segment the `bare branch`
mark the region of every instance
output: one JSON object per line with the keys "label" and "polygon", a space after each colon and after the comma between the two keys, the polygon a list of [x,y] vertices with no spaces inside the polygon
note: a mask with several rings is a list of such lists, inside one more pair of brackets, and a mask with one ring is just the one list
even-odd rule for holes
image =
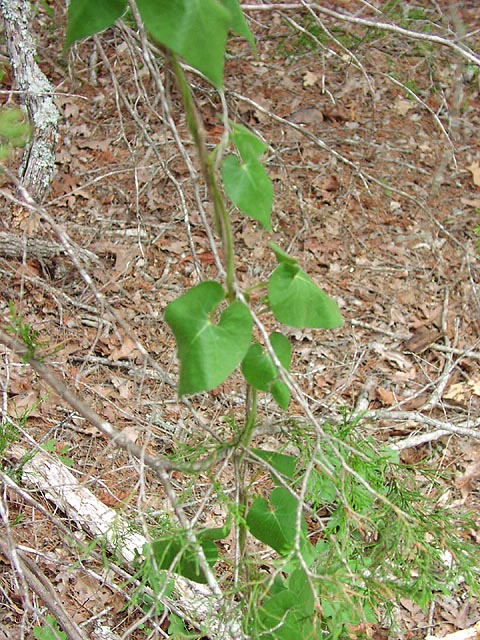
{"label": "bare branch", "polygon": [[340,21],[381,30],[392,32],[412,40],[420,40],[435,43],[450,49],[471,63],[480,66],[480,57],[467,47],[463,45],[458,44],[454,41],[438,35],[417,32],[396,25],[388,22],[357,17],[352,15],[339,12],[322,6],[316,3],[310,3],[305,0],[301,0],[297,3],[275,3],[260,5],[252,5],[248,4],[242,5],[242,11],[294,11],[300,9],[314,10]]}

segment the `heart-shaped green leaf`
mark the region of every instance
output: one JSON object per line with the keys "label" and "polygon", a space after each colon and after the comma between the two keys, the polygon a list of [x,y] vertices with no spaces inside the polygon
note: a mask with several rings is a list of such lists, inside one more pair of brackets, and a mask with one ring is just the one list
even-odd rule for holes
{"label": "heart-shaped green leaf", "polygon": [[[206,583],[207,581],[204,574],[199,565],[198,559],[195,552],[189,544],[183,534],[177,533],[167,537],[154,540],[150,545],[154,555],[157,566],[159,570],[171,570],[191,580],[201,583]],[[213,566],[216,562],[218,557],[218,549],[213,541],[206,539],[199,542],[205,554],[209,566]]]}
{"label": "heart-shaped green leaf", "polygon": [[285,383],[279,379],[275,379],[272,383],[270,391],[274,399],[282,410],[286,411],[288,409],[290,401],[291,395],[289,390]]}
{"label": "heart-shaped green leaf", "polygon": [[[287,386],[283,383],[279,377],[278,371],[267,351],[257,342],[251,345],[242,363],[242,371],[248,383],[257,389],[263,391],[270,391],[276,401],[282,409],[287,410],[290,399],[290,393]],[[288,371],[290,367],[291,355],[291,345],[287,338],[281,333],[273,332],[270,337],[272,347],[284,368]]]}
{"label": "heart-shaped green leaf", "polygon": [[270,179],[264,167],[258,160],[251,158],[246,162],[240,163],[235,156],[227,156],[224,161],[222,167],[222,177],[227,195],[242,212],[261,223],[267,230],[271,231],[271,213],[273,202],[273,187]]}
{"label": "heart-shaped green leaf", "polygon": [[91,0],[71,0],[68,4],[68,25],[65,45],[69,46],[75,41],[99,32],[113,25],[115,21],[124,13],[127,4],[126,0]]}
{"label": "heart-shaped green leaf", "polygon": [[263,154],[267,147],[267,145],[257,136],[244,126],[240,124],[232,123],[232,130],[231,139],[238,151],[243,161],[256,160]]}
{"label": "heart-shaped green leaf", "polygon": [[281,262],[270,277],[268,287],[268,297],[269,303],[275,317],[278,321],[290,326],[300,328],[321,328],[330,329],[342,326],[343,322],[337,303],[321,290],[298,265],[285,262]]}
{"label": "heart-shaped green leaf", "polygon": [[[277,487],[272,491],[269,502],[263,498],[259,497],[254,501],[247,516],[246,521],[252,535],[272,548],[282,555],[286,554],[293,549],[295,541],[298,503],[288,490],[282,487]],[[302,528],[307,527],[303,521]]]}
{"label": "heart-shaped green leaf", "polygon": [[216,87],[221,87],[223,83],[224,56],[228,31],[232,23],[232,16],[227,9],[215,0],[137,0],[137,5],[146,27],[156,40],[182,57],[191,65],[206,75]]}
{"label": "heart-shaped green leaf", "polygon": [[219,304],[225,299],[225,292],[218,282],[208,281],[196,286],[168,305],[163,316],[175,335],[180,366],[179,395],[185,395],[213,389],[224,381],[241,362],[249,347],[252,331],[252,319],[248,308],[241,302],[235,301],[228,306],[220,316],[218,323],[213,322],[212,317]]}

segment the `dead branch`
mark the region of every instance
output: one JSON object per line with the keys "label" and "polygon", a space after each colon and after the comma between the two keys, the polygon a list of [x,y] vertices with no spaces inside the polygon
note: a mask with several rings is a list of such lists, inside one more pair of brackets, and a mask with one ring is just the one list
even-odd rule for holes
{"label": "dead branch", "polygon": [[428,34],[410,30],[391,23],[368,19],[354,16],[350,14],[338,12],[315,3],[310,3],[305,0],[301,0],[296,3],[273,3],[261,5],[254,5],[246,4],[242,5],[242,11],[282,11],[297,10],[303,8],[313,13],[314,10],[333,18],[338,21],[354,24],[365,27],[369,27],[395,33],[409,39],[426,41],[431,42],[450,49],[471,63],[480,66],[480,57],[475,54],[472,50],[465,46],[460,45],[453,41],[435,34]]}
{"label": "dead branch", "polygon": [[412,421],[416,423],[436,428],[432,432],[410,436],[403,441],[399,441],[390,445],[393,449],[400,450],[416,446],[438,439],[445,435],[450,435],[465,436],[480,440],[480,430],[477,429],[480,425],[480,420],[475,423],[465,422],[458,424],[444,421],[426,416],[419,412],[405,411],[374,410],[368,411],[362,416],[362,419],[384,419],[394,421]]}
{"label": "dead branch", "polygon": [[[21,565],[22,573],[29,587],[34,591],[44,604],[66,634],[69,640],[87,640],[87,637],[80,628],[74,621],[61,602],[55,589],[46,576],[42,573],[38,567],[24,552],[17,550],[17,557]],[[0,539],[0,550],[10,561],[13,568],[15,565],[11,558],[12,554],[11,550],[6,542]]]}
{"label": "dead branch", "polygon": [[[28,258],[33,258],[39,260],[47,260],[67,255],[64,247],[58,243],[20,235],[18,233],[0,232],[0,256],[10,258],[23,259],[25,254]],[[96,258],[95,254],[79,247],[75,247],[80,257],[88,261]]]}

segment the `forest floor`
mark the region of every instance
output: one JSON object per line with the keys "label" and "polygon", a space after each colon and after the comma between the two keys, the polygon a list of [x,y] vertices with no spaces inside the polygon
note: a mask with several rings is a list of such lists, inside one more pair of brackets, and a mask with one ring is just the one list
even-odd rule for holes
{"label": "forest floor", "polygon": [[[446,426],[477,424],[480,411],[480,262],[475,229],[480,223],[480,72],[445,46],[326,19],[327,34],[301,12],[266,10],[249,12],[259,48],[256,56],[240,38],[232,39],[226,66],[226,96],[231,118],[257,131],[270,145],[267,168],[276,188],[271,237],[255,221],[233,216],[240,286],[247,286],[270,273],[276,262],[267,242],[271,239],[290,253],[340,306],[346,324],[332,331],[290,331],[294,354],[292,371],[318,419],[329,422],[344,408],[351,412],[364,395],[373,417],[361,427],[379,442],[399,443],[404,464],[429,463],[441,479],[444,502],[472,510],[480,524],[480,441],[448,432],[404,448],[405,439]],[[45,258],[0,256],[1,289],[0,310],[7,317],[10,301],[38,333],[38,339],[57,373],[105,418],[151,452],[168,451],[206,437],[172,386],[178,371],[174,339],[161,317],[166,305],[201,278],[216,277],[216,268],[185,164],[165,123],[147,69],[141,67],[130,29],[116,29],[63,53],[58,35],[66,20],[57,7],[53,19],[39,4],[39,64],[55,87],[62,116],[56,174],[45,208],[77,246],[97,256],[85,267],[105,301],[103,307],[66,255]],[[21,428],[20,445],[47,444],[68,461],[77,477],[108,506],[121,509],[130,518],[166,507],[164,492],[130,455],[114,448],[6,349],[0,365],[5,407]],[[39,552],[36,560],[79,625],[98,617],[130,638],[144,638],[140,606],[127,608],[118,577],[104,575],[97,560],[76,557],[54,523],[9,490],[2,496],[17,544]],[[473,625],[480,619],[480,603],[465,597],[460,591],[439,598],[427,612],[405,599],[399,612],[400,630],[376,637],[423,638],[430,631],[440,636]],[[401,5],[387,18],[417,31],[429,21],[451,33],[464,24],[472,49],[480,51],[480,11],[476,3],[441,0],[409,19]],[[193,398],[197,415],[223,438],[233,426],[224,416],[239,414],[242,405],[241,388],[235,375],[213,393]],[[32,637],[9,562],[0,555],[0,638]],[[0,231],[58,243],[56,235],[40,218],[10,209],[0,222]],[[201,80],[194,80],[209,143],[216,144],[222,132],[219,99]],[[261,402],[258,442],[274,445],[275,433],[267,428],[284,418],[269,400]],[[193,155],[179,99],[165,74],[177,130]],[[200,503],[209,478],[200,476],[189,494]],[[339,10],[360,10],[361,2],[332,3]],[[209,522],[220,522],[224,513],[214,505]],[[1,88],[10,89],[12,77],[6,66]],[[289,417],[301,416],[301,407],[293,403]],[[138,346],[142,344],[153,361],[147,361]],[[5,177],[2,189],[14,191]],[[225,486],[234,481],[225,471]],[[39,498],[53,514],[53,506]],[[174,477],[181,490],[183,478]],[[470,533],[480,543],[478,530]]]}

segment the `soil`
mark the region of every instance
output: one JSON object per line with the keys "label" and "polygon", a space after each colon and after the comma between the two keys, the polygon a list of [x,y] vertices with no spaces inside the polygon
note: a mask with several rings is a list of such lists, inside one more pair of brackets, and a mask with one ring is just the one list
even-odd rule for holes
{"label": "soil", "polygon": [[[444,503],[471,510],[480,523],[480,368],[480,264],[476,228],[480,223],[480,70],[447,47],[382,29],[368,29],[320,15],[326,32],[300,8],[283,12],[271,5],[248,13],[257,41],[256,55],[242,38],[233,37],[227,51],[225,95],[231,119],[253,129],[268,143],[267,169],[276,189],[271,235],[256,222],[232,212],[240,286],[244,289],[267,277],[275,265],[270,239],[297,258],[302,268],[341,306],[345,326],[331,331],[288,331],[294,351],[292,371],[318,421],[328,422],[362,404],[370,413],[362,428],[379,442],[398,444],[404,463],[428,462],[442,478]],[[10,318],[9,301],[36,332],[46,363],[102,416],[151,453],[164,455],[234,437],[234,419],[242,420],[242,387],[236,374],[212,393],[191,398],[195,413],[176,396],[177,360],[174,339],[161,316],[167,304],[200,280],[217,277],[215,258],[200,214],[199,203],[210,213],[202,180],[192,181],[196,160],[179,99],[167,65],[158,60],[171,114],[164,112],[158,88],[142,60],[131,27],[116,27],[63,53],[60,38],[66,19],[62,8],[54,5],[54,19],[41,3],[36,16],[39,64],[55,87],[62,115],[55,180],[43,206],[82,253],[82,270],[93,279],[93,290],[67,255],[0,255],[1,313]],[[161,485],[135,458],[113,446],[5,347],[0,364],[4,411],[19,427],[18,445],[48,445],[71,465],[80,482],[133,522],[150,524],[153,513],[172,511]],[[74,620],[88,630],[95,617],[124,637],[143,639],[141,602],[130,602],[134,588],[103,568],[100,558],[79,556],[55,522],[70,526],[68,518],[40,494],[34,496],[53,518],[31,506],[10,488],[2,492],[2,525],[34,558]],[[383,19],[412,30],[441,34],[453,40],[461,28],[471,49],[479,51],[480,11],[476,2],[428,2],[417,19],[408,18],[414,4],[341,1],[328,7],[370,19],[375,5],[393,5]],[[472,626],[480,619],[480,605],[459,588],[448,597],[440,597],[427,612],[405,599],[398,613],[399,630],[373,630],[369,637],[424,638],[429,632],[440,636]],[[24,593],[7,558],[0,555],[0,638],[33,638],[34,610],[41,618],[42,602],[30,592],[33,608],[25,615]],[[0,231],[59,245],[59,238],[40,216],[9,204],[15,186],[3,177],[5,214]],[[225,506],[214,502],[209,475],[197,474],[195,483],[175,471],[173,485],[188,498],[188,512],[207,524],[223,522]],[[202,79],[191,75],[209,146],[218,143],[223,132],[220,98]],[[275,446],[275,429],[286,417],[268,398],[261,402],[257,443]],[[215,476],[227,493],[234,485],[233,469],[222,469]],[[420,444],[406,438],[445,429]],[[288,417],[302,419],[302,407],[293,400]],[[11,74],[3,75],[3,89],[11,89]],[[458,425],[472,429],[471,435],[454,432]],[[182,150],[174,143],[174,130],[182,142]],[[9,160],[13,169],[19,163],[19,154]]]}

